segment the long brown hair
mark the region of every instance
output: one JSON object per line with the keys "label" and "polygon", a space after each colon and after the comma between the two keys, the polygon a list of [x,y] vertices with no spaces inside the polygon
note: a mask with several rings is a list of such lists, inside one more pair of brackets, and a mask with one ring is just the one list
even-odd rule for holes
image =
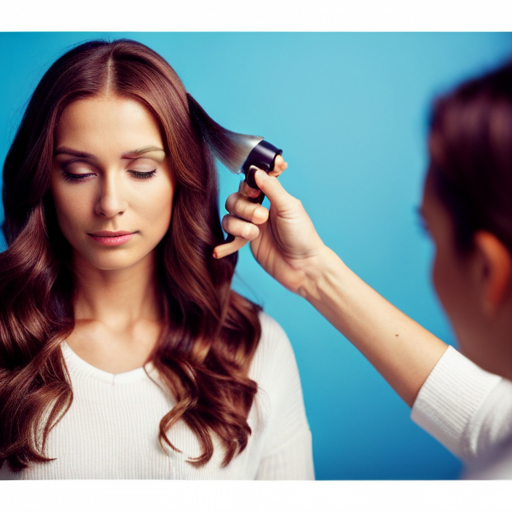
{"label": "long brown hair", "polygon": [[462,254],[473,248],[473,235],[478,229],[487,230],[499,238],[512,254],[512,61],[497,69],[483,76],[464,83],[452,92],[440,98],[434,105],[431,120],[429,147],[430,151],[430,172],[435,192],[446,207],[454,222],[457,247]]}
{"label": "long brown hair", "polygon": [[222,128],[216,137],[202,133],[190,113],[188,96],[178,76],[165,60],[146,46],[130,40],[119,40],[114,42],[92,41],[74,48],[58,59],[45,74],[32,96],[6,159],[3,170],[4,234],[8,247],[0,256],[0,465],[7,461],[12,471],[20,471],[32,463],[50,461],[44,452],[48,433],[70,407],[73,395],[60,344],[74,329],[73,294],[73,271],[70,267],[70,247],[58,228],[49,184],[54,147],[54,133],[62,112],[73,101],[107,92],[136,100],[149,110],[160,125],[164,146],[177,181],[171,225],[168,232],[157,248],[157,269],[167,323],[150,359],[178,404],[161,419],[159,439],[178,451],[169,438],[169,429],[180,419],[184,420],[199,439],[203,455],[188,461],[197,467],[206,464],[213,455],[212,433],[219,438],[225,451],[223,466],[245,449],[251,431],[247,419],[258,385],[248,378],[248,369],[260,338],[259,307],[232,291],[230,287],[237,259],[236,255],[219,260],[213,258],[213,248],[224,241],[218,210],[218,188],[212,148],[207,145],[212,138],[222,141]]}

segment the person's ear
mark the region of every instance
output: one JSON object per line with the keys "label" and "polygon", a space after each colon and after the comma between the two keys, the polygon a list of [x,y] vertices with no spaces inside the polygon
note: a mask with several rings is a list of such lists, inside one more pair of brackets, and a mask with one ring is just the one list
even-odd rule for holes
{"label": "person's ear", "polygon": [[493,234],[487,231],[482,230],[476,232],[473,239],[476,259],[476,268],[477,278],[479,282],[479,290],[481,302],[484,314],[489,317],[494,317],[498,311],[499,307],[507,297],[511,290],[512,264],[512,255],[504,244]]}

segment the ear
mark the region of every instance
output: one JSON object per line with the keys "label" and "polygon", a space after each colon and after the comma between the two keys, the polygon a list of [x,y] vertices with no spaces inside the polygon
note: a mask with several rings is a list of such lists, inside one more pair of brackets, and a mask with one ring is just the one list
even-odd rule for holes
{"label": "ear", "polygon": [[499,307],[507,297],[507,293],[510,291],[512,272],[512,255],[504,244],[493,234],[487,231],[480,230],[476,232],[474,236],[474,245],[476,257],[477,277],[480,283],[480,296],[484,314],[489,317],[494,317]]}

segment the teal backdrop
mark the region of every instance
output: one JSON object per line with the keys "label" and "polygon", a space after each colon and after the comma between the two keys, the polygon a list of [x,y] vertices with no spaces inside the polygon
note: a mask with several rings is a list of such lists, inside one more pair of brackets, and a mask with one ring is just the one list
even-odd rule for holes
{"label": "teal backdrop", "polygon": [[[422,233],[417,219],[425,170],[429,107],[435,97],[461,81],[499,65],[512,54],[512,34],[500,33],[79,33],[0,33],[0,157],[2,164],[28,99],[47,67],[69,47],[94,38],[112,39],[126,37],[141,41],[162,55],[176,70],[186,87],[212,117],[230,130],[260,135],[282,148],[289,167],[281,179],[285,187],[302,201],[324,240],[353,270],[399,308],[448,343],[457,344],[429,280],[432,244]],[[313,435],[315,468],[317,479],[457,479],[462,466],[453,456],[409,419],[410,411],[368,362],[304,300],[288,292],[263,272],[246,246],[241,252],[234,288],[257,302],[284,327],[291,340],[299,366],[309,422]],[[239,178],[219,165],[222,211],[226,197],[237,188]]]}

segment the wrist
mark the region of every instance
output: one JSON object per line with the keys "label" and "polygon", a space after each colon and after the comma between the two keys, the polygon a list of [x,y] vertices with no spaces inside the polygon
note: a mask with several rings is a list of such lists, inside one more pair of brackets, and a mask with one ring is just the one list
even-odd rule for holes
{"label": "wrist", "polygon": [[316,256],[310,260],[308,266],[304,268],[304,279],[298,291],[298,294],[314,305],[322,296],[322,289],[326,282],[336,281],[340,279],[339,275],[344,267],[344,265],[340,258],[327,246],[323,245]]}

